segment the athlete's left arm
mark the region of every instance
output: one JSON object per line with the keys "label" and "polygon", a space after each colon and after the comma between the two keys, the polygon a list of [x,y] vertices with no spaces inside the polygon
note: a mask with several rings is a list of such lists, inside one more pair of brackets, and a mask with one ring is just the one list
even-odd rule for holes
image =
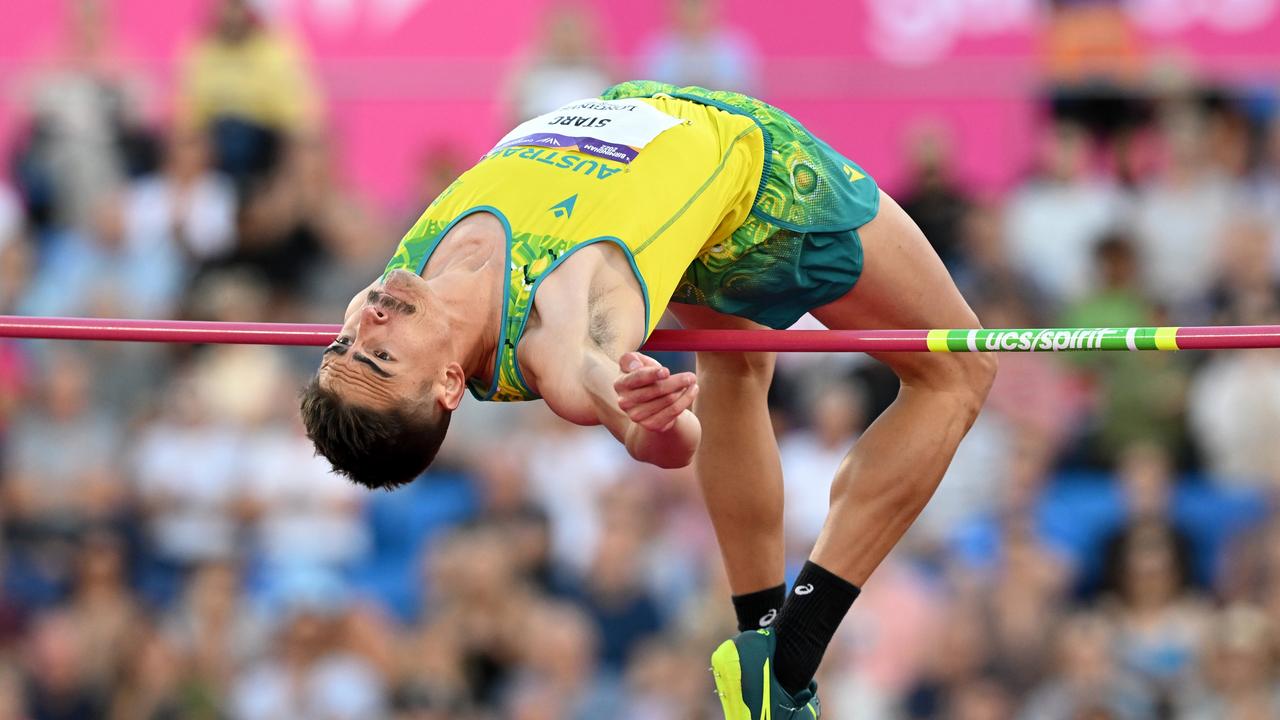
{"label": "athlete's left arm", "polygon": [[616,363],[601,349],[589,344],[578,358],[559,364],[559,371],[543,375],[538,390],[552,410],[569,421],[585,425],[604,424],[626,447],[630,455],[638,460],[666,468],[683,467],[691,461],[701,439],[700,423],[690,409],[698,390],[695,374],[686,372],[674,374],[651,358],[634,352],[625,353]]}

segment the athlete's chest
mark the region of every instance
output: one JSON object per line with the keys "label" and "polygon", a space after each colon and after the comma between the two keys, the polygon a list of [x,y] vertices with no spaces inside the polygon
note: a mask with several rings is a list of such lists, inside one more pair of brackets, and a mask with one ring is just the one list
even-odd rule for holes
{"label": "athlete's chest", "polygon": [[589,343],[605,351],[620,353],[638,346],[643,340],[646,328],[645,301],[642,290],[625,256],[613,244],[601,243],[582,248],[547,275],[532,303],[528,323],[520,345],[518,359],[523,364],[542,358],[553,358],[570,343],[578,344]]}

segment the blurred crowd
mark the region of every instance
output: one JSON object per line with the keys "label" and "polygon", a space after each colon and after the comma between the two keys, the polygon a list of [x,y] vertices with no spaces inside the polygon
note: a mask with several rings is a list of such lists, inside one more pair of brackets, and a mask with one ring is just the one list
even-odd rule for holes
{"label": "blurred crowd", "polygon": [[[300,430],[294,396],[318,360],[314,350],[0,341],[0,720],[545,720],[700,720],[719,716],[706,664],[710,648],[735,631],[726,582],[692,473],[637,466],[606,433],[566,425],[538,405],[495,407],[467,402],[434,469],[408,488],[369,494],[329,474]],[[837,637],[818,680],[831,718],[989,720],[1263,720],[1280,716],[1280,520],[1270,504],[1280,484],[1280,352],[1246,351],[1196,354],[1005,355],[992,396],[931,506],[870,582]],[[0,181],[0,313],[336,322],[351,294],[380,272],[401,229],[462,167],[446,145],[424,160],[415,208],[371,205],[336,172],[322,91],[298,46],[242,0],[212,0],[209,24],[182,58],[170,123],[148,123],[141,77],[120,60],[95,0],[71,2],[61,57],[26,81],[27,125]],[[921,224],[987,327],[1280,323],[1280,112],[1263,96],[1197,82],[1193,67],[1143,73],[1104,3],[1057,3],[1048,39],[1040,151],[1024,182],[1005,193],[976,195],[952,174],[949,128],[923,124],[910,138],[911,182],[889,189]],[[527,118],[631,75],[759,93],[756,50],[708,0],[674,0],[667,30],[647,43],[635,67],[613,67],[589,41],[590,14],[573,5],[553,10],[505,91],[511,120]],[[788,561],[797,568],[820,530],[832,473],[861,430],[893,399],[897,381],[864,356],[783,357],[771,401],[787,482]],[[1081,63],[1101,37],[1115,40],[1109,63]]]}

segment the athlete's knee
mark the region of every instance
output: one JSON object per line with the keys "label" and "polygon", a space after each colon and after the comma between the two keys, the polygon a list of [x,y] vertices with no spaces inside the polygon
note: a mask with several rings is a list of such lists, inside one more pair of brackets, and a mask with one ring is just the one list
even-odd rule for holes
{"label": "athlete's knee", "polygon": [[953,366],[946,380],[948,384],[945,391],[955,400],[962,415],[970,423],[976,418],[985,402],[995,378],[997,367],[997,360],[993,353],[966,353],[953,356]]}
{"label": "athlete's knee", "polygon": [[773,376],[776,354],[769,352],[705,352],[697,354],[697,371],[701,381],[715,381],[722,379],[740,383],[753,383],[762,385],[767,389]]}
{"label": "athlete's knee", "polygon": [[904,386],[935,392],[946,399],[956,410],[970,421],[977,416],[987,397],[996,375],[998,363],[994,353],[933,353],[917,355],[911,362],[901,363],[894,367]]}

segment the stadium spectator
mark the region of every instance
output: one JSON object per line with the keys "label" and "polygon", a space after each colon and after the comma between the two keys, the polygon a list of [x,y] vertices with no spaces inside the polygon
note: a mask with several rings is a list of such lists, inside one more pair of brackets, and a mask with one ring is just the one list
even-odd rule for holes
{"label": "stadium spectator", "polygon": [[[545,603],[531,609],[529,623],[518,647],[517,669],[506,705],[515,718],[559,717],[580,720],[617,716],[622,703],[617,679],[601,673],[596,664],[599,640],[593,623],[580,609],[572,605]],[[539,700],[553,699],[551,704],[539,710],[535,708]],[[556,707],[562,709],[558,714],[543,714]]]}
{"label": "stadium spectator", "polygon": [[959,228],[960,258],[955,271],[957,285],[966,296],[972,298],[975,303],[990,306],[1012,306],[1013,312],[1026,317],[1028,324],[1038,325],[1045,321],[1050,303],[1043,290],[1037,285],[1034,277],[1017,266],[1009,250],[1005,229],[1005,210],[997,201],[976,202],[961,219]]}
{"label": "stadium spectator", "polygon": [[82,230],[90,223],[101,200],[117,192],[127,176],[151,165],[152,141],[142,122],[140,77],[126,61],[123,52],[112,32],[113,24],[109,19],[110,4],[99,0],[76,0],[66,3],[66,23],[57,53],[48,66],[29,81],[28,96],[30,127],[16,160],[16,181],[36,225],[43,230],[54,228]]}
{"label": "stadium spectator", "polygon": [[220,709],[239,670],[264,653],[270,637],[259,614],[253,610],[243,596],[244,589],[235,567],[225,562],[211,562],[199,566],[191,572],[179,598],[163,619],[162,632],[182,658],[187,674],[184,684],[188,694],[202,705]]}
{"label": "stadium spectator", "polygon": [[1199,653],[1207,628],[1208,610],[1190,590],[1190,550],[1184,538],[1160,518],[1136,518],[1112,545],[1107,574],[1112,595],[1108,608],[1117,641],[1119,666],[1145,681],[1155,694],[1161,708],[1171,707],[1175,693],[1182,684],[1193,678],[1199,662]]}
{"label": "stadium spectator", "polygon": [[90,527],[117,519],[126,495],[120,466],[101,461],[118,455],[123,440],[121,427],[90,401],[91,370],[79,356],[62,347],[41,365],[33,402],[19,418],[9,433],[4,503],[12,537],[19,539],[24,550],[46,557],[52,549],[56,562],[40,565],[53,573],[48,579],[57,585],[69,579],[71,557],[64,555],[68,547],[58,550],[60,542],[73,540]]}
{"label": "stadium spectator", "polygon": [[331,473],[321,458],[317,458],[298,425],[290,421],[278,421],[261,426],[246,440],[239,454],[243,487],[257,554],[271,567],[285,567],[292,564],[316,564],[337,570],[349,567],[367,552],[369,540],[362,513],[366,496],[350,483]]}
{"label": "stadium spectator", "polygon": [[812,400],[808,421],[804,428],[794,430],[779,439],[783,476],[787,479],[784,500],[788,555],[792,559],[805,557],[816,539],[827,514],[830,480],[865,426],[865,400],[860,386],[839,382]]}
{"label": "stadium spectator", "polygon": [[539,435],[539,452],[544,461],[532,465],[529,469],[533,497],[551,516],[553,557],[569,567],[580,570],[588,565],[601,526],[596,510],[601,493],[620,476],[625,458],[617,453],[616,443],[610,444],[609,438],[554,419],[544,420],[546,430]]}
{"label": "stadium spectator", "polygon": [[643,564],[646,537],[643,530],[631,515],[629,507],[604,511],[607,521],[596,545],[595,554],[581,587],[570,595],[594,621],[598,638],[599,660],[604,669],[611,672],[620,672],[637,646],[660,631],[664,621],[660,614],[657,601],[646,587]]}
{"label": "stadium spectator", "polygon": [[183,58],[179,91],[176,103],[180,127],[211,133],[217,167],[240,182],[270,171],[278,162],[292,137],[317,126],[320,120],[320,105],[316,85],[307,69],[300,49],[281,31],[270,26],[250,0],[216,0],[207,32],[188,50]]}
{"label": "stadium spectator", "polygon": [[214,709],[203,703],[201,698],[184,685],[184,659],[166,638],[145,622],[133,628],[130,645],[122,650],[120,657],[120,676],[115,683],[110,708],[109,720],[166,720],[185,717],[196,718],[213,716]]}
{"label": "stadium spectator", "polygon": [[901,715],[911,719],[933,717],[942,713],[950,706],[950,696],[956,689],[981,677],[991,660],[991,646],[984,630],[979,609],[971,603],[955,602],[937,627],[934,652],[929,655],[922,673],[916,679],[916,684],[903,694]]}
{"label": "stadium spectator", "polygon": [[[200,388],[189,378],[175,378],[163,397],[160,414],[140,428],[134,442],[131,464],[154,565],[147,574],[148,591],[165,602],[176,596],[186,573],[202,562],[233,559],[238,548],[237,514],[242,490],[239,482],[241,439],[236,427],[216,421]],[[201,458],[199,463],[191,463],[193,457]]]}
{"label": "stadium spectator", "polygon": [[165,317],[175,312],[184,277],[184,262],[177,247],[147,246],[130,243],[126,221],[123,194],[100,195],[87,229],[56,232],[50,235],[37,272],[21,308],[24,313],[36,315],[115,317]]}
{"label": "stadium spectator", "polygon": [[1091,274],[1094,278],[1090,290],[1065,309],[1061,321],[1066,326],[1122,327],[1148,324],[1153,318],[1155,311],[1138,281],[1141,263],[1134,240],[1124,232],[1110,231],[1100,236],[1093,248]]}
{"label": "stadium spectator", "polygon": [[0,180],[0,252],[4,251],[9,244],[20,240],[20,235],[25,223],[24,210],[18,197],[2,178]]}
{"label": "stadium spectator", "polygon": [[640,72],[643,77],[680,86],[693,85],[750,94],[760,85],[757,53],[751,41],[744,33],[726,25],[721,16],[720,0],[668,0],[669,28],[648,41],[642,53]]}
{"label": "stadium spectator", "polygon": [[595,16],[588,5],[568,2],[554,5],[541,20],[540,36],[535,39],[527,57],[521,61],[509,82],[509,115],[511,120],[519,122],[553,110],[571,101],[596,96],[609,85],[612,75],[596,44],[599,33]]}
{"label": "stadium spectator", "polygon": [[1205,682],[1201,685],[1187,685],[1184,689],[1182,706],[1177,716],[1181,720],[1208,720],[1220,718],[1237,718],[1248,720],[1275,717],[1280,713],[1280,698],[1275,685],[1276,657],[1274,624],[1261,610],[1251,606],[1237,605],[1224,609],[1215,617],[1206,656],[1202,665]]}
{"label": "stadium spectator", "polygon": [[1091,168],[1091,149],[1089,136],[1077,125],[1062,121],[1045,132],[1042,142],[1039,173],[1013,193],[1006,207],[1007,249],[1014,266],[1028,277],[1056,303],[1070,302],[1085,293],[1089,286],[1089,262],[1094,240],[1119,222],[1124,211],[1124,199],[1111,180],[1096,175]]}
{"label": "stadium spectator", "polygon": [[230,714],[238,720],[272,720],[283,717],[353,720],[381,716],[386,712],[387,695],[383,680],[368,661],[352,651],[341,631],[341,620],[350,607],[337,577],[324,572],[296,571],[281,581],[282,615],[275,629],[276,642],[270,655],[244,669],[234,683],[230,695]]}
{"label": "stadium spectator", "polygon": [[1067,619],[1059,629],[1057,643],[1057,659],[1059,673],[1033,691],[1017,716],[1022,720],[1075,720],[1079,718],[1109,718],[1115,720],[1138,720],[1155,717],[1156,701],[1152,694],[1140,681],[1117,664],[1112,653],[1112,629],[1105,619],[1093,614],[1077,614]]}
{"label": "stadium spectator", "polygon": [[1181,317],[1204,317],[1203,304],[1215,277],[1216,256],[1215,245],[1205,239],[1219,237],[1238,205],[1237,188],[1231,179],[1215,172],[1206,145],[1204,116],[1192,107],[1178,106],[1164,114],[1158,126],[1166,148],[1167,162],[1162,172],[1139,189],[1136,199],[1134,222],[1142,263],[1143,284],[1152,298],[1165,304]]}
{"label": "stadium spectator", "polygon": [[133,643],[135,629],[143,620],[142,609],[128,586],[126,551],[120,538],[104,533],[95,533],[88,536],[80,546],[70,602],[71,614],[81,646],[80,654],[86,677],[91,684],[104,689],[109,688],[118,680],[116,664]]}
{"label": "stadium spectator", "polygon": [[55,610],[42,615],[34,621],[26,650],[25,715],[40,720],[80,720],[103,717],[107,709],[107,688],[95,686],[87,675],[82,654],[83,646],[75,621],[68,612]]}
{"label": "stadium spectator", "polygon": [[128,245],[136,251],[166,253],[181,252],[183,256],[197,263],[228,252],[234,243],[235,191],[229,180],[211,170],[208,141],[204,135],[188,129],[176,128],[169,139],[166,156],[161,172],[140,178],[128,190],[125,200],[125,225]]}
{"label": "stadium spectator", "polygon": [[965,217],[969,214],[971,201],[954,176],[952,139],[948,136],[946,128],[935,124],[917,126],[909,135],[905,153],[908,159],[910,179],[899,203],[916,222],[947,267],[955,273],[962,262],[962,228]]}
{"label": "stadium spectator", "polygon": [[470,717],[475,707],[465,663],[461,637],[458,628],[447,622],[425,623],[401,641],[390,704],[397,713],[396,717],[417,720],[430,720],[463,717]]}
{"label": "stadium spectator", "polygon": [[1205,454],[1206,464],[1218,482],[1241,483],[1271,489],[1280,481],[1280,450],[1274,442],[1280,432],[1280,364],[1274,353],[1266,351],[1249,351],[1213,357],[1193,381],[1189,396],[1190,424],[1197,444]]}

